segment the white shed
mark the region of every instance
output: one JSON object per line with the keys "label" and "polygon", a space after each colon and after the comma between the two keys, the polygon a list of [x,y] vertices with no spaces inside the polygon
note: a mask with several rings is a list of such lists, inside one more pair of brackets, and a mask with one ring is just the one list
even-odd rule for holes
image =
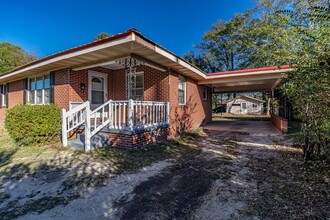
{"label": "white shed", "polygon": [[263,112],[263,101],[259,99],[251,97],[245,96],[239,96],[231,100],[227,101],[226,106],[226,111],[227,113],[238,114],[252,114],[261,115]]}

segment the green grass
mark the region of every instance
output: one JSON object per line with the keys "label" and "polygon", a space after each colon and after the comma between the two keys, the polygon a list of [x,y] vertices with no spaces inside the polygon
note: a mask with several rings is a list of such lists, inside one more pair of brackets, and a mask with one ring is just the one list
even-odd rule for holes
{"label": "green grass", "polygon": [[42,162],[52,158],[56,155],[61,151],[66,150],[68,154],[73,152],[68,149],[64,149],[59,146],[54,145],[44,146],[18,146],[10,137],[5,129],[1,124],[0,129],[0,174],[5,174],[16,171],[20,168],[24,167],[25,168],[20,170],[23,172],[32,172],[38,169]]}
{"label": "green grass", "polygon": [[90,154],[74,151],[68,148],[61,147],[60,144],[56,145],[42,146],[18,146],[9,136],[6,130],[3,126],[0,126],[0,175],[8,174],[18,176],[37,171],[48,162],[50,162],[59,155],[66,158],[66,160],[75,161],[102,160],[106,162],[111,166],[116,168],[114,172],[118,174],[126,171],[131,172],[159,161],[169,159],[176,159],[179,161],[183,161],[200,153],[201,149],[197,145],[197,140],[204,135],[200,129],[190,133],[183,134],[175,139],[156,145],[151,146],[144,149],[136,150],[128,150],[114,147],[100,148],[91,152]]}

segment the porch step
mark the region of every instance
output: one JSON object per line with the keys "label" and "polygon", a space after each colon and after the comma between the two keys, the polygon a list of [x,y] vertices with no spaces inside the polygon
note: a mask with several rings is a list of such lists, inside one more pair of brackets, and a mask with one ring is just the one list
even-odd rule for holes
{"label": "porch step", "polygon": [[[93,149],[97,148],[110,146],[110,141],[108,136],[100,134],[95,134],[91,139],[91,148]],[[68,146],[76,150],[80,151],[84,151],[85,149],[85,134],[81,133],[82,134],[77,134],[77,139],[68,141]]]}
{"label": "porch step", "polygon": [[69,140],[68,142],[68,146],[74,149],[75,150],[80,151],[84,151],[84,144],[81,140],[77,139],[73,140]]}

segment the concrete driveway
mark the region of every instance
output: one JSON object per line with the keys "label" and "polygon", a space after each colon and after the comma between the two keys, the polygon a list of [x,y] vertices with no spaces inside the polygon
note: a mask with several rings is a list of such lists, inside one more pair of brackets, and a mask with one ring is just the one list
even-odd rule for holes
{"label": "concrete driveway", "polygon": [[243,120],[239,120],[219,119],[221,120],[213,121],[205,126],[204,125],[204,129],[219,131],[244,132],[263,136],[264,135],[277,135],[281,134],[281,132],[275,128],[271,122],[269,121],[253,121]]}

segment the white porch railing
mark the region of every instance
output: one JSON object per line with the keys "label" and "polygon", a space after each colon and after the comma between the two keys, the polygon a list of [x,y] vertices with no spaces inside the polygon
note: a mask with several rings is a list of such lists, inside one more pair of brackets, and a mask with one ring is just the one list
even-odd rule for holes
{"label": "white porch railing", "polygon": [[67,112],[63,108],[61,112],[62,116],[62,142],[63,146],[67,146],[68,145],[68,141],[67,140],[68,138],[67,133],[71,131],[78,128],[78,127],[83,125],[84,123],[86,128],[88,124],[89,124],[87,119],[89,118],[90,110],[90,105],[89,101],[86,102],[72,109]]}
{"label": "white porch railing", "polygon": [[69,111],[62,109],[62,142],[64,146],[67,146],[67,133],[75,129],[84,124],[85,126],[85,152],[90,150],[90,138],[106,127],[111,130],[118,130],[136,132],[157,128],[169,125],[170,119],[169,115],[170,111],[169,104],[168,102],[140,101],[129,100],[119,101],[114,101],[110,100],[91,112],[90,110],[90,104],[88,101]]}
{"label": "white porch railing", "polygon": [[111,101],[111,107],[110,111],[112,114],[112,119],[109,125],[109,129],[123,130],[136,131],[143,130],[156,127],[164,126],[169,124],[169,111],[170,111],[168,102],[141,101],[128,100],[123,101]]}

